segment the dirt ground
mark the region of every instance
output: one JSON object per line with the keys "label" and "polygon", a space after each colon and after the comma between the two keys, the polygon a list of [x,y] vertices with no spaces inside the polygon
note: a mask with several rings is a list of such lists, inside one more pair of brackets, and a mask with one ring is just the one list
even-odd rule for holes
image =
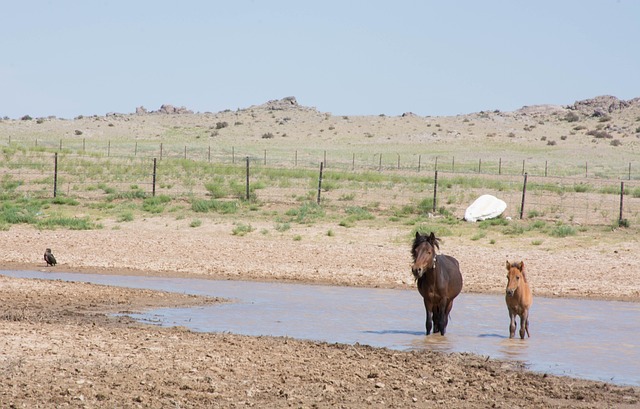
{"label": "dirt ground", "polygon": [[[529,372],[517,364],[469,354],[445,354],[431,351],[403,352],[364,346],[320,343],[283,338],[194,333],[183,328],[168,329],[142,325],[108,313],[138,311],[153,307],[219,302],[223,300],[141,290],[124,289],[74,282],[16,279],[0,276],[0,407],[25,408],[77,407],[162,408],[229,407],[420,407],[475,408],[496,407],[583,408],[640,407],[640,388],[629,387]],[[268,227],[255,222],[256,231],[244,237],[233,236],[231,223],[207,219],[199,229],[188,228],[188,221],[165,219],[139,220],[92,231],[41,231],[24,225],[0,232],[3,270],[21,269],[99,273],[156,275],[227,279],[274,280],[375,287],[402,288],[413,287],[410,270],[409,239],[405,231],[354,227],[326,235],[327,226],[304,227],[304,231],[259,233]],[[490,245],[447,236],[441,251],[459,258],[465,281],[464,292],[502,293],[505,283],[504,260],[525,260],[535,295],[585,297],[637,301],[640,296],[640,261],[633,255],[638,243],[634,237],[620,238],[614,244],[591,240],[588,247],[578,239],[548,240],[532,249],[529,238]],[[51,247],[60,264],[48,269],[41,260],[45,247]],[[416,319],[423,320],[423,311],[416,311]],[[303,234],[302,240],[292,240],[295,234]]]}

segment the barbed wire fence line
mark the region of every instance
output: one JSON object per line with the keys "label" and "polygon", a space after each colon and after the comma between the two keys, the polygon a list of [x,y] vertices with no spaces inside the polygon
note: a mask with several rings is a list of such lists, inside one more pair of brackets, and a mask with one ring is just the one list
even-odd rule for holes
{"label": "barbed wire fence line", "polygon": [[419,151],[419,147],[409,153],[388,151],[380,152],[378,148],[365,149],[362,145],[350,153],[341,148],[336,150],[306,147],[302,149],[277,147],[239,146],[222,146],[213,139],[206,141],[183,143],[167,141],[131,140],[97,140],[78,137],[69,139],[15,139],[1,140],[0,145],[16,149],[92,157],[121,158],[156,158],[160,161],[167,159],[181,159],[207,163],[232,164],[240,163],[249,157],[252,163],[260,163],[266,166],[294,168],[315,168],[320,161],[328,169],[359,171],[378,171],[393,170],[422,173],[439,170],[454,173],[488,174],[495,175],[522,175],[526,173],[533,176],[556,177],[575,177],[629,180],[640,180],[640,165],[630,160],[622,160],[612,163],[581,161],[574,158],[570,161],[550,160],[540,157],[514,158],[510,156],[491,155],[483,154],[482,150],[473,151],[471,155],[437,155]]}
{"label": "barbed wire fence line", "polygon": [[[584,225],[610,225],[624,221],[633,224],[640,223],[640,181],[578,176],[564,177],[502,172],[490,173],[480,162],[475,170],[464,172],[462,164],[452,165],[453,170],[443,168],[442,162],[408,167],[402,165],[402,158],[398,156],[395,166],[371,159],[366,166],[356,166],[355,154],[346,162],[321,155],[322,160],[314,160],[315,153],[294,151],[290,161],[270,159],[268,153],[241,156],[244,152],[232,152],[232,156],[211,154],[208,149],[205,157],[198,160],[190,158],[186,147],[183,157],[166,150],[162,158],[142,155],[127,156],[106,155],[94,153],[51,152],[44,148],[36,151],[26,150],[5,155],[2,165],[2,191],[13,189],[27,197],[48,198],[60,195],[91,201],[102,201],[110,195],[123,198],[137,198],[165,195],[175,198],[224,199],[254,199],[267,203],[294,206],[301,202],[318,200],[320,204],[332,204],[343,207],[355,206],[400,209],[405,206],[419,206],[426,200],[431,200],[431,205],[419,209],[436,213],[449,213],[461,218],[466,208],[481,194],[491,194],[505,201],[508,207],[503,216],[515,219],[537,219]],[[318,192],[320,164],[323,165],[322,185]]]}

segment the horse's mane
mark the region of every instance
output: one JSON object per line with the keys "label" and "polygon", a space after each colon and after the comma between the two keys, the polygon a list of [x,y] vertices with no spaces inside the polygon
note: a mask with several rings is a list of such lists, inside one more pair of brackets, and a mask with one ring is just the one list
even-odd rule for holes
{"label": "horse's mane", "polygon": [[436,237],[433,234],[429,235],[422,235],[417,233],[412,246],[411,252],[414,262],[416,259],[417,253],[417,248],[423,243],[428,243],[435,248],[439,250],[440,239]]}

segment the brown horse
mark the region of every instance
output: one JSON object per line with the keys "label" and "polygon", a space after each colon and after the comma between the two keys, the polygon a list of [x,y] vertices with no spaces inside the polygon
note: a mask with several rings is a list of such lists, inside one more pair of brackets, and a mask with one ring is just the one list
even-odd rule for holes
{"label": "brown horse", "polygon": [[436,251],[439,247],[440,239],[436,238],[432,231],[428,236],[417,232],[411,250],[413,259],[412,272],[416,280],[418,290],[423,298],[426,311],[426,334],[430,335],[433,324],[434,334],[438,332],[444,335],[447,327],[449,315],[453,305],[454,298],[461,292],[463,281],[458,262],[455,258],[445,255],[436,255]]}
{"label": "brown horse", "polygon": [[523,262],[515,262],[511,263],[507,260],[506,267],[508,272],[507,279],[508,279],[505,298],[509,313],[510,321],[509,332],[510,330],[510,338],[514,338],[516,327],[516,316],[520,316],[520,327],[519,334],[521,339],[524,339],[525,332],[530,338],[528,326],[529,324],[528,318],[529,314],[529,309],[532,304],[533,298],[532,293],[527,280],[525,272],[525,267]]}

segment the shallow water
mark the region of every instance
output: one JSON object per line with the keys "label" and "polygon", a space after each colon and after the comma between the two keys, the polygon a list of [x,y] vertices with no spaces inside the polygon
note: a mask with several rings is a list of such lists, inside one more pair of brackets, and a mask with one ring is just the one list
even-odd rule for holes
{"label": "shallow water", "polygon": [[352,344],[357,343],[402,350],[411,349],[429,349],[447,352],[470,352],[495,358],[522,361],[533,371],[640,386],[640,303],[567,299],[535,298],[530,315],[530,339],[508,339],[509,320],[504,297],[495,295],[461,294],[455,301],[446,335],[425,335],[424,325],[425,315],[422,299],[416,290],[392,290],[293,284],[148,277],[17,271],[0,271],[4,276],[55,279],[223,297],[236,301],[219,305],[161,309],[138,314],[127,314],[138,320],[162,326],[184,326],[199,332],[227,332],[249,335],[289,336],[294,338]]}

